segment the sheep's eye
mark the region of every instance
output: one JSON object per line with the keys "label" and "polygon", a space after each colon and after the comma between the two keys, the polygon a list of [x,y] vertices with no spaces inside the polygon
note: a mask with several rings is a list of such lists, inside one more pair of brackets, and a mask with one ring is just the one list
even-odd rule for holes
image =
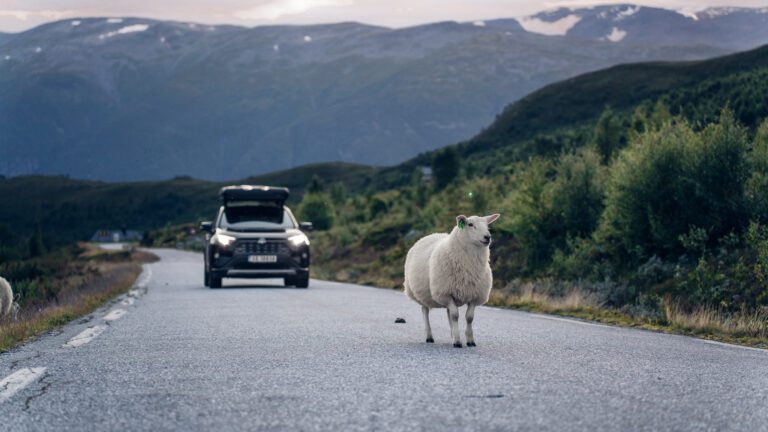
{"label": "sheep's eye", "polygon": [[469,223],[468,226],[470,227],[474,227],[473,223]]}

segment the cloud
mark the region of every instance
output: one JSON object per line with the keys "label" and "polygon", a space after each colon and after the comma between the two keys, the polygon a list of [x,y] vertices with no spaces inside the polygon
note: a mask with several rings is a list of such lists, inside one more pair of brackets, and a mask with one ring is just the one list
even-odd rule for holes
{"label": "cloud", "polygon": [[687,12],[697,11],[711,5],[732,5],[764,7],[767,0],[632,0],[623,2],[619,0],[190,0],[0,0],[0,32],[13,32],[26,30],[49,21],[90,17],[138,17],[210,24],[262,25],[267,24],[309,24],[354,21],[391,27],[400,27],[439,21],[452,20],[468,22],[498,18],[524,17],[552,7],[577,7],[604,4],[629,3],[678,9]]}
{"label": "cloud", "polygon": [[313,9],[328,7],[348,6],[354,4],[354,0],[275,0],[252,8],[233,12],[235,17],[242,20],[263,20],[274,21],[286,16],[302,14]]}
{"label": "cloud", "polygon": [[0,17],[12,17],[21,21],[26,21],[31,18],[36,19],[41,19],[56,20],[71,16],[75,13],[71,11],[65,10],[66,11],[52,10],[39,10],[35,11],[31,10],[0,10]]}

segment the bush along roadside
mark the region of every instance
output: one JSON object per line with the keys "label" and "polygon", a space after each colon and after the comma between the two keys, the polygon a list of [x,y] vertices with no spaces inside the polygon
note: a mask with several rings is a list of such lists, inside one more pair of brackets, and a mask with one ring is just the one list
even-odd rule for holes
{"label": "bush along roadside", "polygon": [[0,352],[6,351],[25,341],[91,312],[119,294],[127,292],[140,273],[142,264],[157,260],[154,255],[133,249],[118,251],[108,251],[91,244],[82,243],[59,248],[41,255],[0,262],[0,274],[10,282],[20,307],[17,316],[0,318]]}

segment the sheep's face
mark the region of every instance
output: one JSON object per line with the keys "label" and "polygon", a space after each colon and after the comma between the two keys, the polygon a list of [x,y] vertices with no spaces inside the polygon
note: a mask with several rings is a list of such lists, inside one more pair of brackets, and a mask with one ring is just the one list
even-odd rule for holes
{"label": "sheep's face", "polygon": [[497,214],[486,216],[473,216],[467,217],[463,215],[456,216],[457,224],[456,232],[460,240],[469,244],[481,247],[488,247],[491,243],[491,235],[489,231],[489,225],[495,221],[501,215]]}

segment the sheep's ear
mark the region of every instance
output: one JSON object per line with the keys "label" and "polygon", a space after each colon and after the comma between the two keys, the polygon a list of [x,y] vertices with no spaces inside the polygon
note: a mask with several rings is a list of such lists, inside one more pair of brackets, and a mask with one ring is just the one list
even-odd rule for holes
{"label": "sheep's ear", "polygon": [[493,215],[485,216],[486,223],[489,225],[496,221],[500,216],[500,214],[491,214]]}
{"label": "sheep's ear", "polygon": [[464,229],[465,226],[467,221],[467,217],[464,215],[460,215],[456,217],[457,223],[457,225],[460,229]]}

